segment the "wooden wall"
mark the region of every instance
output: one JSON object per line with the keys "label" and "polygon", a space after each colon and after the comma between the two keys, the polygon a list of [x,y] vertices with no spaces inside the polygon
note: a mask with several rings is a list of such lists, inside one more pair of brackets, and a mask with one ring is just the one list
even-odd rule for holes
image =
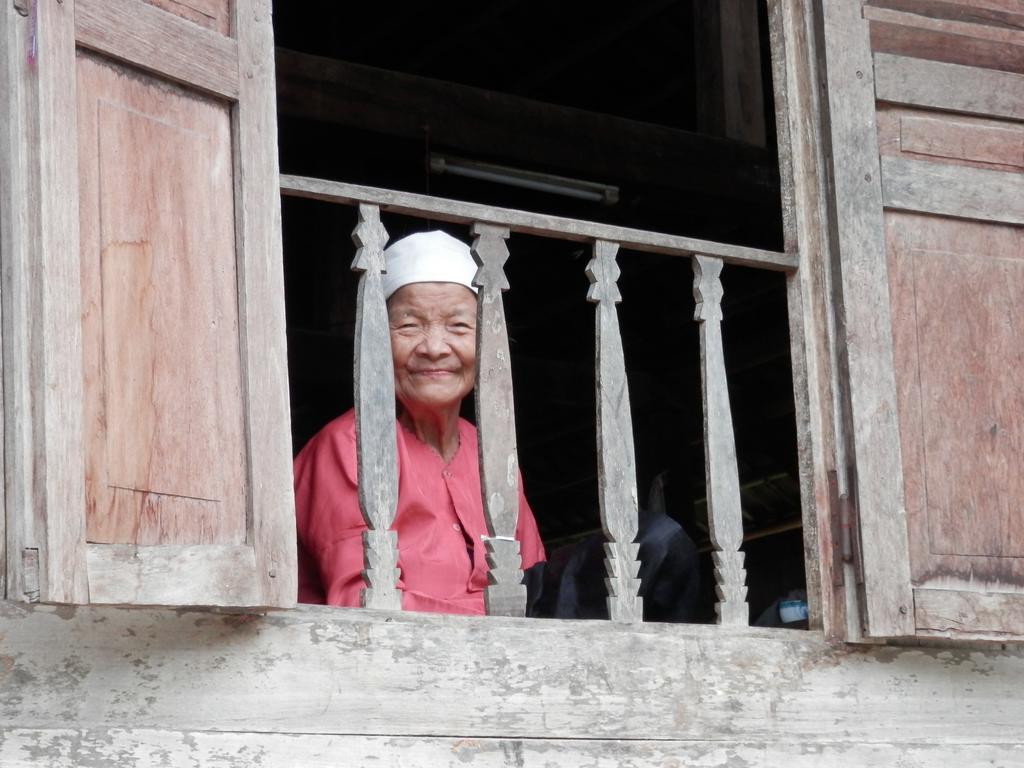
{"label": "wooden wall", "polygon": [[698,766],[845,766],[1024,765],[1024,648],[903,648],[830,645],[814,632],[649,624],[629,627],[603,623],[396,614],[386,621],[373,611],[311,607],[263,616],[148,609],[46,607],[0,603],[0,766],[259,765]]}

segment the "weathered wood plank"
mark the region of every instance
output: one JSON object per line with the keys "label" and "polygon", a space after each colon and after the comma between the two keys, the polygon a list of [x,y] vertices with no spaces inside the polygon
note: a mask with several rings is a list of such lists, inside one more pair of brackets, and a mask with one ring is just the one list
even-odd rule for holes
{"label": "weathered wood plank", "polygon": [[363,186],[285,174],[280,177],[282,194],[345,204],[368,203],[380,206],[382,210],[437,220],[465,224],[484,221],[505,227],[511,231],[581,242],[608,240],[634,250],[680,256],[688,256],[695,253],[722,258],[725,262],[773,270],[788,271],[796,268],[796,257],[792,254],[769,251],[567,218]]}
{"label": "weathered wood plank", "polygon": [[[787,39],[794,35],[792,27],[787,28],[786,14],[789,10],[785,3],[778,0],[771,0],[767,3],[770,52],[771,56],[774,111],[780,185],[780,194],[784,244],[782,249],[788,253],[797,252],[796,209],[794,186],[794,153],[796,149],[790,123],[791,117],[799,119],[804,116],[799,112],[791,113],[795,104],[789,92],[803,86],[796,71],[791,69],[793,55],[789,53]],[[802,45],[798,39],[791,39],[799,56],[803,50]]]}
{"label": "weathered wood plank", "polygon": [[643,621],[642,599],[639,595],[639,544],[635,542],[639,529],[639,516],[632,421],[624,356],[616,306],[622,300],[617,285],[619,269],[615,259],[618,245],[604,241],[597,241],[586,272],[591,284],[586,298],[595,304],[595,335],[598,466],[598,492],[602,525],[606,537],[607,603],[611,620],[624,623]]}
{"label": "weathered wood plank", "polygon": [[1014,73],[876,52],[874,58],[876,96],[878,100],[944,110],[1019,120],[1024,120],[1024,75]]}
{"label": "weathered wood plank", "polygon": [[287,358],[277,139],[273,33],[270,0],[234,0],[232,28],[237,36],[239,53],[239,98],[234,114],[235,217],[238,246],[240,329],[249,461],[250,541],[256,549],[256,578],[264,605],[287,607],[295,603],[297,593],[296,542],[292,477],[290,411]]}
{"label": "weathered wood plank", "polygon": [[956,34],[946,31],[884,21],[874,21],[870,23],[871,43],[875,52],[892,54],[967,66],[1024,74],[1024,47],[973,35]]}
{"label": "weathered wood plank", "polygon": [[810,632],[710,626],[538,620],[394,613],[386,618],[371,610],[305,607],[263,616],[234,616],[197,611],[39,606],[0,603],[0,707],[6,728],[107,729],[142,728],[229,732],[244,729],[263,732],[493,738],[694,740],[857,745],[891,742],[920,745],[1024,744],[1024,648],[980,650],[840,646]]}
{"label": "weathered wood plank", "polygon": [[502,295],[509,287],[503,266],[509,254],[505,241],[510,234],[507,228],[478,223],[473,225],[472,254],[479,267],[474,283],[479,287],[477,321],[476,413],[479,438],[482,501],[489,533],[485,543],[490,571],[485,597],[488,615],[524,616],[526,604],[526,587],[522,583],[520,545],[515,536],[518,513],[518,467],[510,352]]}
{"label": "weathered wood plank", "polygon": [[[239,69],[240,65],[238,42],[138,0],[76,0],[75,31],[78,44],[151,71],[160,75],[232,100],[240,94]],[[274,82],[272,78],[268,86],[272,95]],[[273,59],[272,47],[268,55]]]}
{"label": "weathered wood plank", "polygon": [[1024,224],[1024,174],[966,167],[893,157],[884,157],[881,162],[883,198],[885,206],[890,208],[1012,224]]}
{"label": "weathered wood plank", "polygon": [[1007,45],[1024,45],[1024,16],[1012,16],[1008,14],[969,8],[955,3],[901,2],[891,3],[894,7],[885,7],[884,1],[880,3],[867,2],[864,7],[864,18],[874,21],[971,38],[987,40]]}
{"label": "weathered wood plank", "polygon": [[984,637],[1017,640],[1024,635],[1024,593],[1010,593],[917,588],[914,592],[915,602],[915,619],[919,630],[948,637]]}
{"label": "weathered wood plank", "polygon": [[899,636],[913,634],[909,563],[903,495],[886,261],[871,54],[867,23],[860,15],[860,4],[839,0],[824,0],[823,11],[830,145],[834,148],[832,170],[836,240],[840,270],[840,300],[837,314],[844,332],[850,408],[845,423],[853,448],[863,544],[866,615],[862,618],[869,636]]}
{"label": "weathered wood plank", "polygon": [[739,550],[743,540],[742,516],[737,459],[721,331],[723,289],[719,278],[723,265],[720,260],[694,256],[693,261],[694,278],[695,319],[700,326],[701,382],[702,393],[706,491],[710,537],[715,549],[712,554],[715,570],[717,602],[715,607],[720,625],[743,626],[749,624],[749,607],[746,601],[746,574],[743,564],[744,554]]}
{"label": "weathered wood plank", "polygon": [[866,0],[865,6],[894,9],[936,20],[945,19],[967,21],[976,24],[1012,28],[1024,28],[1024,8],[1019,0]]}
{"label": "weathered wood plank", "polygon": [[31,183],[36,174],[31,173],[31,153],[38,151],[38,125],[30,119],[28,103],[30,81],[27,77],[28,20],[13,7],[6,7],[0,14],[0,91],[5,119],[0,122],[0,164],[5,170],[0,176],[0,248],[3,263],[0,271],[0,305],[3,311],[0,320],[0,374],[2,378],[2,433],[4,481],[1,489],[4,513],[0,515],[0,598],[20,599],[24,593],[20,572],[20,557],[8,554],[22,551],[31,505],[28,500],[32,485],[27,476],[29,462],[16,458],[27,454],[25,439],[28,432],[26,399],[30,396],[26,360],[29,325],[26,319],[25,292],[18,282],[25,273],[33,240],[30,234]]}
{"label": "weathered wood plank", "polygon": [[[831,252],[828,232],[826,163],[823,144],[821,95],[818,86],[818,59],[813,16],[805,0],[769,3],[773,62],[781,56],[786,75],[774,74],[777,116],[780,151],[780,172],[783,190],[790,189],[792,213],[792,235],[801,263],[799,270],[787,276],[787,292],[803,529],[805,567],[811,628],[823,628],[828,637],[845,637],[844,595],[834,584],[833,568],[842,568],[842,562],[833,562],[828,510],[827,472],[830,467],[846,467],[842,443],[836,439],[840,417],[833,378],[838,367],[830,288]],[[788,137],[789,152],[784,154],[783,137]]]}
{"label": "weathered wood plank", "polygon": [[[895,115],[898,134],[894,138],[898,145],[897,152],[923,155],[994,170],[1024,169],[1024,125],[1009,125],[1005,123],[968,118],[955,119],[949,116],[938,118],[905,113]],[[880,141],[885,136],[880,111],[879,119]]]}
{"label": "weathered wood plank", "polygon": [[223,35],[228,35],[230,23],[229,0],[143,0],[150,4],[186,19],[201,26],[214,30]]}
{"label": "weathered wood plank", "polygon": [[254,577],[255,557],[252,545],[140,546],[117,544],[88,544],[88,556],[90,600],[95,603],[134,605],[160,605],[259,606],[263,604]]}
{"label": "weathered wood plank", "polygon": [[546,738],[521,739],[365,736],[317,734],[297,735],[238,731],[229,733],[140,729],[97,731],[66,729],[28,729],[0,728],[0,762],[9,768],[37,768],[42,760],[51,768],[76,768],[85,764],[95,768],[155,765],[215,765],[225,768],[303,766],[307,768],[334,768],[342,755],[346,765],[373,765],[382,768],[461,768],[468,764],[476,768],[522,768],[526,766],[558,766],[562,768],[630,768],[699,765],[713,768],[752,764],[762,768],[837,768],[854,765],[863,768],[926,768],[954,764],[961,768],[986,768],[1024,764],[1024,744],[905,744],[896,742],[861,744],[828,742],[783,743],[755,742],[746,739],[673,741],[663,740],[561,740]]}
{"label": "weathered wood plank", "polygon": [[361,602],[364,607],[401,610],[401,597],[396,586],[399,573],[397,532],[390,530],[397,509],[398,493],[397,454],[395,438],[395,399],[393,362],[391,354],[388,315],[382,283],[382,272],[386,269],[383,252],[388,236],[380,221],[378,208],[368,205],[359,205],[359,222],[353,234],[358,249],[352,265],[352,270],[361,273],[357,292],[354,367],[354,396],[356,420],[357,471],[359,504],[369,529],[363,534],[365,563],[364,577],[369,585],[362,590]]}
{"label": "weathered wood plank", "polygon": [[77,179],[76,88],[74,28],[75,2],[59,4],[40,3],[36,7],[39,43],[35,65],[34,119],[38,119],[39,153],[33,153],[31,173],[39,174],[28,197],[34,242],[27,274],[29,339],[31,347],[29,385],[33,391],[33,420],[32,455],[20,457],[29,460],[36,492],[32,497],[35,545],[40,551],[40,599],[58,602],[85,602],[88,598],[85,557],[84,478],[82,463],[82,367],[78,197]]}

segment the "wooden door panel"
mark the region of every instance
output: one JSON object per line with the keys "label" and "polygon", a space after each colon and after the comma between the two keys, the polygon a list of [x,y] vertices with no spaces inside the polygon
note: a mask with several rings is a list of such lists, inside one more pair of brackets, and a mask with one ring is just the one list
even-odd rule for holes
{"label": "wooden door panel", "polygon": [[84,314],[83,355],[85,360],[87,537],[92,542],[151,544],[239,543],[245,540],[245,451],[242,415],[234,232],[230,111],[228,106],[84,52],[78,55],[81,255]]}
{"label": "wooden door panel", "polygon": [[1024,258],[1020,228],[890,211],[887,215],[887,241],[904,478],[911,551],[912,575],[915,585],[985,582],[1003,588],[1024,583],[1024,520],[1018,510],[1024,491],[1024,380],[1019,373],[1024,363]]}

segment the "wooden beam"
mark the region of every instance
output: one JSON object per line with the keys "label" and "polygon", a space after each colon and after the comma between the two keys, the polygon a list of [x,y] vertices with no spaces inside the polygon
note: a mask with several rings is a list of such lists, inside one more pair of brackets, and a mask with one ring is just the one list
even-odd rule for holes
{"label": "wooden beam", "polygon": [[255,575],[262,605],[281,607],[293,606],[297,593],[297,578],[289,396],[280,201],[276,188],[279,176],[273,62],[274,50],[270,0],[232,0],[230,5],[239,49],[239,100],[233,112],[235,199],[235,227],[238,249],[239,332],[242,345],[242,373],[249,461],[247,484],[250,502],[249,540],[255,549]]}
{"label": "wooden beam", "polygon": [[828,512],[827,474],[829,467],[846,467],[842,442],[837,440],[840,406],[833,380],[837,367],[837,349],[831,295],[832,257],[827,210],[827,165],[823,140],[818,41],[814,33],[814,2],[777,0],[769,3],[769,12],[780,157],[784,206],[790,201],[793,234],[801,265],[799,270],[787,276],[787,296],[803,532],[810,628],[823,628],[829,637],[843,637],[846,618],[843,590],[832,586],[834,569],[842,569],[842,562],[833,562]]}
{"label": "wooden beam", "polygon": [[967,4],[942,0],[869,0],[864,7],[863,14],[864,18],[874,21],[906,26],[1014,45],[1024,45],[1024,13],[1015,13],[981,7],[978,1]]}
{"label": "wooden beam", "polygon": [[75,34],[79,45],[132,63],[163,76],[232,100],[239,95],[239,66],[238,45],[235,40],[148,4],[129,0],[77,0],[75,12]]}
{"label": "wooden beam", "polygon": [[874,56],[876,95],[878,100],[916,106],[994,117],[1024,120],[1024,75],[1013,73],[876,52]]}
{"label": "wooden beam", "polygon": [[915,589],[915,617],[918,629],[924,633],[952,637],[989,637],[995,639],[1017,639],[1024,634],[1024,594],[1014,593],[947,590],[943,589]]}
{"label": "wooden beam", "polygon": [[890,208],[1012,224],[1024,224],[1024,174],[885,156],[881,161],[883,200],[886,207]]}
{"label": "wooden beam", "polygon": [[764,147],[767,139],[761,63],[758,4],[744,0],[721,0],[712,3],[694,2],[694,62],[696,69],[697,107],[697,129],[702,132]]}
{"label": "wooden beam", "polygon": [[870,41],[867,22],[860,18],[860,4],[841,0],[824,0],[822,5],[824,29],[824,56],[833,182],[835,243],[838,248],[840,302],[835,314],[845,334],[849,405],[843,424],[856,464],[856,496],[859,503],[864,562],[864,625],[868,635],[878,637],[906,636],[914,633],[905,510],[885,242]]}
{"label": "wooden beam", "polygon": [[247,545],[148,546],[89,544],[87,548],[90,600],[95,603],[144,605],[194,605],[201,594],[205,605],[257,606],[261,604],[258,586],[250,580],[256,564],[253,546]]}
{"label": "wooden beam", "polygon": [[280,178],[281,193],[288,195],[344,204],[372,203],[390,212],[464,224],[484,221],[508,227],[511,231],[572,241],[588,242],[599,239],[617,242],[622,248],[680,256],[696,254],[720,257],[724,262],[780,271],[790,271],[796,268],[796,255],[684,237],[504,208],[312,178],[282,174]]}
{"label": "wooden beam", "polygon": [[216,765],[222,768],[249,768],[257,762],[267,768],[299,765],[316,768],[338,765],[342,755],[346,765],[372,765],[378,768],[406,768],[413,765],[440,768],[507,768],[512,765],[556,765],[562,768],[617,768],[624,766],[722,765],[722,759],[736,765],[756,765],[765,768],[836,768],[840,766],[921,768],[940,765],[977,766],[1011,766],[1024,762],[1024,747],[1014,743],[946,743],[914,744],[891,741],[856,744],[839,741],[806,743],[764,742],[747,739],[712,740],[608,739],[565,740],[549,738],[414,737],[267,733],[239,730],[228,733],[135,728],[98,731],[68,728],[5,728],[0,728],[0,762],[8,768],[33,768],[43,763],[51,768],[120,768],[125,765]]}
{"label": "wooden beam", "polygon": [[5,728],[64,729],[70,721],[79,729],[173,729],[225,734],[239,731],[370,736],[526,739],[643,739],[796,744],[816,758],[814,743],[931,745],[942,742],[1024,744],[1024,649],[858,648],[830,644],[817,632],[653,623],[618,625],[601,621],[565,621],[433,615],[308,606],[266,615],[226,615],[204,611],[40,606],[0,603],[4,639],[0,655],[0,688]]}
{"label": "wooden beam", "polygon": [[[975,34],[959,34],[948,29],[926,24],[922,25],[905,23],[918,17],[899,18],[899,23],[890,20],[870,22],[872,48],[876,52],[895,54],[930,60],[997,70],[1024,73],[1024,46],[1004,42]],[[973,28],[959,31],[975,32]]]}
{"label": "wooden beam", "polygon": [[772,205],[778,198],[777,170],[773,153],[746,144],[583,110],[555,105],[467,86],[279,49],[277,54],[279,111],[281,115],[344,125],[422,142],[426,125],[433,144],[451,147],[468,154],[501,158],[502,162],[532,170],[556,169],[567,175],[583,175],[595,181],[662,186]]}

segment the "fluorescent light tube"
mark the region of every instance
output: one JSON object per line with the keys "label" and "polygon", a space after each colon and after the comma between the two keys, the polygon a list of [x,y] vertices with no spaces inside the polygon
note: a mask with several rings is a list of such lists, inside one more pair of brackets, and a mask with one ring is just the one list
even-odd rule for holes
{"label": "fluorescent light tube", "polygon": [[430,158],[430,169],[435,174],[448,174],[571,197],[609,205],[615,205],[619,199],[619,188],[614,186],[554,175],[529,171],[472,160],[441,155],[431,153]]}

